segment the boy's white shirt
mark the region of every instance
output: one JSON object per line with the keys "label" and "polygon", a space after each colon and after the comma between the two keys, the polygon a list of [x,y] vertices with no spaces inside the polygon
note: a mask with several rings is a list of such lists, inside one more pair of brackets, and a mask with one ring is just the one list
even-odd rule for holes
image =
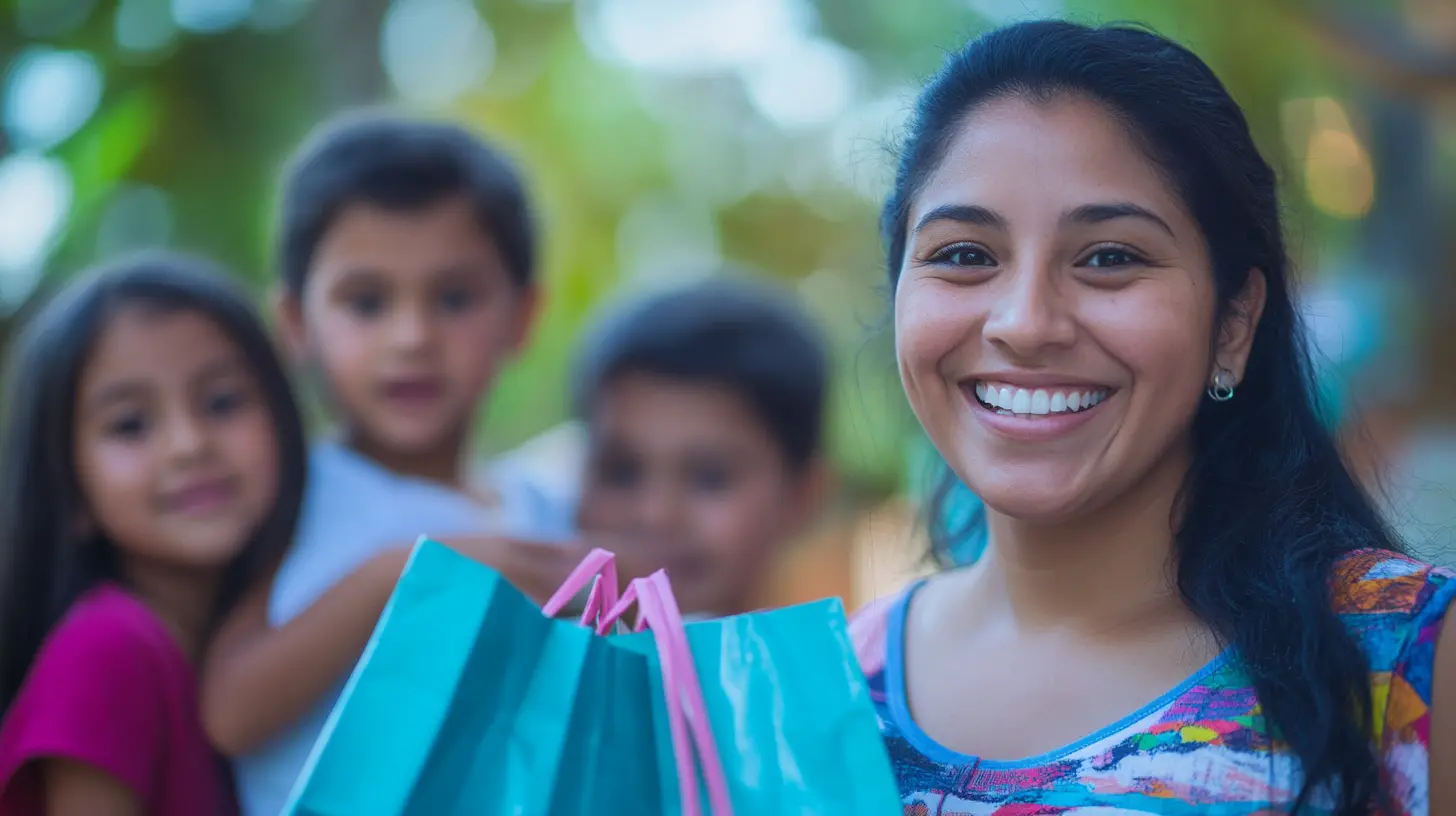
{"label": "boy's white shirt", "polygon": [[[310,454],[308,484],[293,548],[280,569],[272,589],[268,615],[271,626],[284,625],[345,576],[385,549],[412,541],[422,534],[434,537],[499,534],[544,540],[563,540],[573,533],[571,510],[561,500],[533,487],[529,480],[508,466],[489,469],[491,486],[501,497],[493,508],[440,484],[396,474],[333,441],[315,443]],[[234,762],[244,816],[277,816],[281,811],[347,679],[346,677],[299,722],[256,752]]]}
{"label": "boy's white shirt", "polygon": [[568,520],[573,519],[582,488],[582,479],[586,471],[589,441],[585,425],[579,421],[568,421],[550,428],[493,460],[488,470],[488,479],[493,483],[530,484],[537,496],[546,500]]}

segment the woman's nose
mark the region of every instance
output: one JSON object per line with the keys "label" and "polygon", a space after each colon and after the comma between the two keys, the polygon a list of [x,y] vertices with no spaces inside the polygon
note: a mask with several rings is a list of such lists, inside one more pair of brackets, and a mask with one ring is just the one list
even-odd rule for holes
{"label": "woman's nose", "polygon": [[1047,268],[1045,264],[1029,262],[1004,274],[1000,292],[996,294],[982,333],[986,340],[1002,347],[1021,358],[1033,358],[1049,347],[1062,347],[1071,345],[1075,338],[1075,322],[1071,313],[1073,302],[1064,291],[1065,283],[1060,280],[1056,270]]}

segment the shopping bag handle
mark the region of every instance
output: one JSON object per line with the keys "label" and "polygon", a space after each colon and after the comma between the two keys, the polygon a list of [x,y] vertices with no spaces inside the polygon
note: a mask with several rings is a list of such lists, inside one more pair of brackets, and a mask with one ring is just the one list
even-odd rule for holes
{"label": "shopping bag handle", "polygon": [[618,576],[614,553],[595,547],[570,574],[542,608],[544,615],[554,617],[590,583],[591,589],[580,621],[581,625],[597,629],[598,618],[607,610],[615,607],[619,600]]}
{"label": "shopping bag handle", "polygon": [[697,774],[692,752],[695,746],[713,816],[732,816],[732,806],[722,765],[716,746],[681,613],[665,571],[659,570],[647,577],[633,580],[616,603],[607,609],[598,622],[597,633],[604,634],[634,605],[639,609],[634,631],[652,630],[660,664],[684,816],[699,816],[700,808],[697,791]]}

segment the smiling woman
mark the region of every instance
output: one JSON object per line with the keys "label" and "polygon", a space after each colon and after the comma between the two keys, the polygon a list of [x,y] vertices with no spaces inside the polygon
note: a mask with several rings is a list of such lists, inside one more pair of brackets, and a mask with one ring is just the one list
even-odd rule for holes
{"label": "smiling woman", "polygon": [[1346,467],[1314,408],[1311,369],[1291,296],[1273,172],[1257,152],[1241,111],[1207,67],[1186,49],[1145,30],[1039,21],[994,31],[954,54],[921,95],[883,226],[895,295],[896,355],[907,396],[924,429],[960,479],[985,502],[989,547],[975,566],[934,577],[860,614],[855,629],[909,813],[1080,812],[1080,808],[1167,813],[1428,814],[1456,809],[1453,791],[1429,769],[1456,756],[1456,673],[1456,634],[1440,634],[1456,578],[1404,556]]}

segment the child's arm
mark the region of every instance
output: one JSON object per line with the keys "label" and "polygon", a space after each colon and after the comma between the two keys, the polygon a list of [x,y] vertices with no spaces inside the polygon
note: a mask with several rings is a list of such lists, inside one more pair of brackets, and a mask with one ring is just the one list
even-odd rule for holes
{"label": "child's arm", "polygon": [[[253,750],[302,716],[351,670],[363,651],[409,556],[409,549],[402,547],[381,553],[338,582],[298,616],[279,628],[269,628],[266,613],[270,581],[255,588],[226,620],[210,648],[203,675],[201,714],[209,737],[224,754],[235,757]],[[575,546],[487,538],[447,539],[443,542],[466,555],[499,569],[513,584],[539,601],[548,596],[579,561],[583,551]]]}
{"label": "child's arm", "polygon": [[44,780],[45,816],[144,816],[145,810],[142,801],[132,789],[116,778],[89,764],[72,760],[55,758],[41,761],[39,769]]}
{"label": "child's arm", "polygon": [[301,717],[346,673],[361,654],[407,560],[409,550],[400,547],[380,553],[343,578],[296,617],[278,629],[270,628],[266,615],[272,580],[259,582],[228,616],[210,645],[202,674],[201,701],[203,724],[210,739],[224,755],[236,756],[248,753]]}

